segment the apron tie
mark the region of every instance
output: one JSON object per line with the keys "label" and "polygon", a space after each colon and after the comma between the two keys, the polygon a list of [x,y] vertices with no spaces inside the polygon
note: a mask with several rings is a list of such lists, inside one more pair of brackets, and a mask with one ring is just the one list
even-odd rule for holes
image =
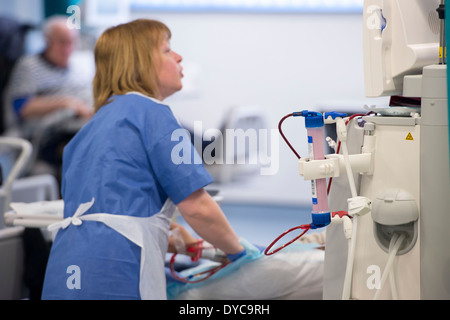
{"label": "apron tie", "polygon": [[89,202],[80,204],[74,215],[63,220],[59,222],[49,225],[48,228],[49,231],[53,231],[61,229],[65,229],[71,224],[76,226],[80,226],[82,223],[82,218],[79,218],[90,209],[94,203],[95,199],[94,198]]}

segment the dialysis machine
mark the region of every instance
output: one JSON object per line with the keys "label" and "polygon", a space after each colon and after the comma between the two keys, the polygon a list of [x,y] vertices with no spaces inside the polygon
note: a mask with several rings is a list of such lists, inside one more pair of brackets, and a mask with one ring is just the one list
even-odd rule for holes
{"label": "dialysis machine", "polygon": [[450,200],[449,145],[444,1],[434,0],[366,0],[364,4],[363,33],[366,96],[391,96],[391,105],[385,108],[367,107],[370,112],[348,122],[345,128],[345,149],[343,155],[327,155],[324,160],[300,160],[300,174],[316,180],[325,177],[333,179],[328,199],[330,211],[346,210],[351,217],[351,226],[330,223],[327,227],[327,239],[325,255],[324,299],[450,299],[450,231]]}

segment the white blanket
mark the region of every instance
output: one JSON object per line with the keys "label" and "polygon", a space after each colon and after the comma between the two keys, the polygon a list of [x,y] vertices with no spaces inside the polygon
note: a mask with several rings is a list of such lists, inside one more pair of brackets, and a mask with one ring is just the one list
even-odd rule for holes
{"label": "white blanket", "polygon": [[322,300],[324,260],[324,250],[314,249],[303,244],[294,244],[270,256],[263,256],[257,260],[243,266],[235,272],[217,280],[195,288],[191,288],[181,293],[176,299],[199,300],[205,299],[230,300],[240,300],[244,299],[257,300],[279,299]]}
{"label": "white blanket", "polygon": [[28,203],[16,202],[11,203],[10,206],[13,210],[5,213],[4,216],[6,224],[10,225],[30,227],[46,227],[51,224],[63,220],[64,203],[63,200],[55,200],[53,201],[44,201]]}

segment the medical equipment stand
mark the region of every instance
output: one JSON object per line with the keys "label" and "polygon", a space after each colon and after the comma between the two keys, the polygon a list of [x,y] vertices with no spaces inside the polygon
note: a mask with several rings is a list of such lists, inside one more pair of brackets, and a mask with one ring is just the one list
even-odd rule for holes
{"label": "medical equipment stand", "polygon": [[[450,241],[450,234],[447,230],[450,226],[450,195],[449,146],[447,80],[447,67],[444,50],[441,64],[425,68],[422,81],[421,158],[421,209],[422,213],[421,232],[421,299],[450,299],[450,274],[449,270],[450,252],[446,246]],[[441,34],[444,34],[441,38],[441,48],[445,48],[445,25],[444,17],[441,17]]]}
{"label": "medical equipment stand", "polygon": [[443,64],[424,68],[422,83],[421,145],[420,170],[421,192],[420,197],[421,215],[420,246],[421,258],[420,265],[421,299],[450,299],[450,274],[449,270],[450,252],[447,246],[450,242],[450,188],[449,151],[447,83],[447,66]]}

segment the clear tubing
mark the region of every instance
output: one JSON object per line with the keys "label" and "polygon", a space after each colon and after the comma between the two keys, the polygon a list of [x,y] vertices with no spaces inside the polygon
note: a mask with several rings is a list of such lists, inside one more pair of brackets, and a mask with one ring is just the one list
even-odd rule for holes
{"label": "clear tubing", "polygon": [[[313,201],[312,212],[315,213],[328,213],[329,211],[328,207],[327,190],[327,183],[325,178],[321,179],[311,180],[312,192],[312,203]],[[309,157],[312,160],[324,160],[324,145],[323,130],[323,126],[319,127],[313,128],[307,128]]]}

